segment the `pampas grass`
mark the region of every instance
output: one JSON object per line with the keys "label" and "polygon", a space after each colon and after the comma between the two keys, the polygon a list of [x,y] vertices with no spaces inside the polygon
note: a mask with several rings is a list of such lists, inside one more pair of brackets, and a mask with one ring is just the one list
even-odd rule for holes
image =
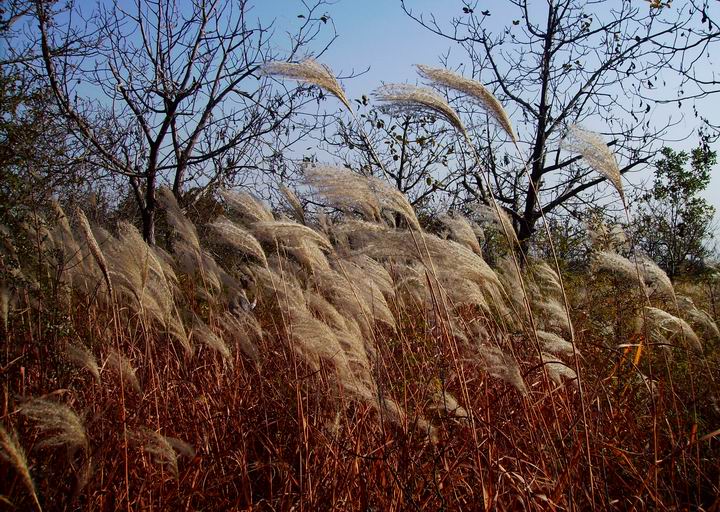
{"label": "pampas grass", "polygon": [[386,111],[399,113],[416,112],[439,116],[445,119],[460,133],[467,137],[467,132],[457,112],[447,104],[446,100],[432,90],[407,84],[387,84],[377,89],[374,93],[375,98],[382,103]]}
{"label": "pampas grass", "polygon": [[142,389],[138,378],[130,360],[123,354],[113,349],[110,353],[107,359],[107,363],[117,374],[123,382],[138,394],[142,394]]}
{"label": "pampas grass", "polygon": [[266,63],[263,67],[263,71],[266,75],[295,80],[314,85],[322,89],[336,97],[349,111],[353,110],[341,86],[331,71],[328,67],[319,63],[312,58],[308,58],[298,63],[283,62],[277,61]]}
{"label": "pampas grass", "polygon": [[67,346],[65,351],[65,355],[70,362],[81,368],[83,368],[90,372],[98,383],[100,382],[100,372],[99,367],[95,358],[91,351],[85,347],[79,344],[72,343]]}
{"label": "pampas grass", "polygon": [[576,125],[569,127],[568,133],[563,142],[563,149],[580,154],[590,167],[610,181],[613,185],[619,194],[624,204],[625,199],[620,171],[614,154],[609,148],[601,136],[596,133],[584,129]]}
{"label": "pampas grass", "polygon": [[509,117],[500,103],[495,96],[480,83],[474,80],[465,78],[453,72],[446,69],[432,67],[424,65],[416,65],[420,75],[431,81],[436,85],[455,90],[467,96],[483,108],[491,118],[495,120],[510,137],[513,142],[517,142],[517,138],[515,134]]}
{"label": "pampas grass", "polygon": [[647,306],[645,309],[645,318],[649,325],[652,334],[655,339],[662,343],[672,344],[673,341],[677,340],[688,345],[698,353],[702,354],[703,350],[702,345],[698,336],[686,321],[663,310],[655,307]]}
{"label": "pampas grass", "polygon": [[221,241],[243,254],[252,257],[266,265],[267,263],[266,257],[264,252],[258,241],[246,230],[224,217],[220,217],[208,225],[217,235]]}
{"label": "pampas grass", "polygon": [[35,398],[22,405],[20,410],[21,414],[34,422],[37,429],[44,435],[37,447],[65,447],[69,450],[83,449],[87,451],[88,441],[83,423],[74,411],[65,405],[43,398]]}
{"label": "pampas grass", "polygon": [[16,435],[7,432],[4,427],[0,424],[0,459],[2,459],[12,466],[20,477],[24,485],[31,496],[34,504],[38,511],[42,510],[34,483],[30,474],[27,458],[24,451],[18,442]]}

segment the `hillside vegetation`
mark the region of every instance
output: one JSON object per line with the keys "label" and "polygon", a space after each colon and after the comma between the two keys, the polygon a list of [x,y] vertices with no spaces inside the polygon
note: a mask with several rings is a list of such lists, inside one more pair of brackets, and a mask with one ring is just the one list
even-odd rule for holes
{"label": "hillside vegetation", "polygon": [[618,231],[598,230],[586,261],[561,277],[546,262],[514,256],[513,238],[496,250],[491,267],[483,257],[484,237],[501,231],[506,220],[487,208],[480,217],[483,226],[458,215],[439,216],[431,232],[423,228],[403,196],[382,181],[327,166],[307,169],[308,193],[336,208],[329,214],[304,209],[289,190],[287,210],[274,212],[247,193],[223,192],[224,214],[206,225],[193,225],[166,189],[160,191],[167,240],[151,248],[133,226],[122,221],[111,231],[89,223],[81,210],[65,213],[57,204],[3,237],[2,348],[3,417],[1,486],[4,507],[20,509],[145,510],[343,510],[618,509],[714,509],[720,489],[717,388],[720,334],[714,320],[717,281],[672,283],[652,261],[624,255]]}

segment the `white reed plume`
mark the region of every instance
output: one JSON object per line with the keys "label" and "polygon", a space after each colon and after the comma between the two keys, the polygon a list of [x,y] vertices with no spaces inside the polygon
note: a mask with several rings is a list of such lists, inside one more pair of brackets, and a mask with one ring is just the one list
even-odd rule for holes
{"label": "white reed plume", "polygon": [[267,262],[265,254],[261,246],[252,234],[223,216],[208,224],[208,225],[224,243],[243,254],[252,257],[266,265]]}
{"label": "white reed plume", "polygon": [[637,261],[640,268],[640,271],[645,283],[653,293],[671,299],[675,299],[675,292],[673,284],[667,275],[654,261],[647,257],[637,257]]}
{"label": "white reed plume", "polygon": [[621,174],[614,154],[599,134],[584,129],[576,125],[572,125],[569,129],[568,133],[562,144],[563,148],[568,151],[580,154],[590,167],[610,181],[618,192],[624,204],[625,200]]}
{"label": "white reed plume", "polygon": [[68,361],[76,365],[89,371],[98,382],[100,382],[100,376],[99,367],[95,358],[91,351],[83,345],[71,343],[66,346],[65,355]]}
{"label": "white reed plume", "polygon": [[[537,333],[538,340],[540,341],[543,351],[555,354],[561,353],[559,354],[573,355],[573,345],[560,336],[554,333],[540,330],[538,330]],[[580,352],[576,349],[578,353]]]}
{"label": "white reed plume", "polygon": [[697,308],[692,299],[686,296],[678,296],[677,301],[678,307],[682,315],[693,325],[702,330],[706,337],[720,342],[720,330],[715,322],[707,312]]}
{"label": "white reed plume", "polygon": [[671,344],[673,340],[677,339],[686,343],[698,353],[703,353],[703,348],[698,336],[686,321],[658,308],[646,306],[644,318],[649,325],[651,334],[658,342]]}
{"label": "white reed plume", "polygon": [[281,184],[279,188],[284,197],[291,208],[295,217],[297,221],[303,223],[301,224],[306,224],[305,212],[302,204],[299,198],[292,189],[286,186]]}
{"label": "white reed plume", "polygon": [[496,207],[481,204],[473,207],[473,209],[478,215],[481,220],[495,227],[500,233],[507,234],[510,238],[510,244],[520,245],[511,219],[507,212],[501,208],[494,208]]}
{"label": "white reed plume", "polygon": [[273,221],[274,218],[271,212],[258,200],[248,193],[244,192],[238,192],[223,190],[218,192],[230,210],[235,214],[240,217],[240,220],[248,224],[259,222]]}
{"label": "white reed plume", "polygon": [[111,296],[113,295],[113,290],[111,280],[110,281],[109,269],[103,253],[93,233],[87,218],[82,209],[78,207],[76,210],[76,215],[78,222],[86,240],[89,249],[102,273]]}
{"label": "white reed plume", "polygon": [[40,511],[41,508],[34,483],[30,474],[29,467],[25,453],[18,441],[15,433],[8,433],[0,424],[0,459],[4,460],[12,466],[20,477],[27,490],[30,494],[37,509]]}
{"label": "white reed plume", "polygon": [[460,419],[467,419],[469,415],[466,409],[461,406],[457,401],[448,391],[438,390],[433,393],[433,401],[429,409],[440,411],[450,416],[453,416]]}
{"label": "white reed plume", "polygon": [[482,254],[482,250],[476,234],[476,226],[463,216],[458,214],[451,216],[447,214],[443,214],[437,219],[448,229],[448,237],[465,246],[480,256]]}
{"label": "white reed plume", "polygon": [[407,84],[388,84],[378,88],[373,95],[382,103],[387,111],[400,113],[417,112],[438,115],[444,118],[467,138],[467,132],[458,114],[441,96],[431,89],[419,87]]}
{"label": "white reed plume", "polygon": [[573,381],[577,378],[577,376],[574,370],[564,362],[555,356],[543,352],[541,355],[541,360],[547,371],[550,378],[556,383],[560,385],[563,384],[565,379]]}
{"label": "white reed plume", "polygon": [[367,220],[376,221],[380,220],[382,210],[387,210],[398,214],[404,218],[408,225],[415,229],[421,229],[413,208],[402,193],[382,180],[372,177],[366,177],[360,176],[347,169],[329,166],[307,166],[305,170],[306,181],[331,205],[347,213],[358,212]]}
{"label": "white reed plume", "polygon": [[278,61],[274,61],[267,63],[263,66],[263,72],[268,75],[287,79],[291,79],[317,86],[336,97],[351,113],[352,107],[341,86],[332,72],[327,66],[319,63],[310,57],[298,63],[294,63]]}
{"label": "white reed plume", "polygon": [[115,371],[122,381],[137,393],[142,395],[142,390],[141,386],[131,362],[125,355],[112,348],[107,360],[108,365]]}
{"label": "white reed plume", "polygon": [[196,318],[193,326],[192,337],[200,343],[205,345],[219,354],[225,363],[232,367],[233,365],[232,355],[226,343],[217,335],[201,320]]}
{"label": "white reed plume", "polygon": [[43,433],[44,437],[38,446],[43,447],[66,447],[70,450],[80,449],[87,450],[88,442],[83,422],[74,411],[65,405],[43,398],[34,398],[22,405],[20,409],[21,414],[34,422],[39,431]]}
{"label": "white reed plume", "polygon": [[483,108],[491,118],[495,120],[510,137],[515,143],[517,140],[511,122],[508,115],[499,101],[495,96],[478,81],[463,77],[449,70],[441,68],[435,68],[424,65],[416,65],[420,75],[438,85],[455,90],[468,96]]}
{"label": "white reed plume", "polygon": [[516,361],[511,355],[505,354],[500,348],[493,346],[481,345],[478,349],[483,360],[483,365],[486,371],[492,376],[504,381],[513,386],[523,395],[527,395],[527,388],[524,382]]}
{"label": "white reed plume", "polygon": [[167,437],[154,430],[146,428],[142,428],[139,430],[130,432],[129,437],[136,443],[142,446],[143,451],[151,455],[155,462],[169,469],[174,478],[178,479],[178,453],[183,454],[189,454],[194,452],[191,446],[181,440]]}

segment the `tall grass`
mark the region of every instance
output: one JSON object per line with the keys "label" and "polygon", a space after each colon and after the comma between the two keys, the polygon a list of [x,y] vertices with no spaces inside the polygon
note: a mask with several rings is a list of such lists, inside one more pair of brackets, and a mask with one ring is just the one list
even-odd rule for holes
{"label": "tall grass", "polygon": [[[79,210],[72,221],[57,205],[6,241],[14,248],[2,258],[4,324],[2,440],[0,494],[17,509],[306,510],[675,509],[717,507],[719,471],[717,379],[720,343],[714,310],[703,311],[713,290],[686,284],[680,295],[656,264],[639,258],[636,265],[610,247],[595,247],[580,273],[561,275],[547,263],[528,258],[521,266],[510,251],[491,265],[482,258],[483,227],[459,215],[440,215],[434,231],[421,223],[404,197],[381,180],[319,165],[306,170],[309,197],[334,209],[332,215],[304,207],[304,197],[285,191],[296,221],[286,219],[246,192],[222,192],[224,214],[205,226],[194,226],[168,191],[159,192],[167,223],[167,250],[146,245],[135,228],[122,222],[110,231],[91,225]],[[308,64],[269,67],[268,72],[324,86],[348,107],[343,91],[326,68]],[[444,99],[423,90],[391,87],[384,98],[402,107],[446,109]],[[488,204],[476,214],[517,245],[503,211]],[[426,67],[423,74],[436,81],[448,76]],[[500,105],[473,89],[495,109]]]}

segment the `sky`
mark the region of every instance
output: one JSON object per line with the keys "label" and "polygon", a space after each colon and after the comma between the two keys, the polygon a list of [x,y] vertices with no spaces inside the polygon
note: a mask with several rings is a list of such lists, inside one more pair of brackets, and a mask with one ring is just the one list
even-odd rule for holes
{"label": "sky", "polygon": [[[398,0],[340,0],[326,7],[326,11],[334,23],[338,37],[321,60],[340,77],[369,68],[368,72],[359,77],[342,81],[348,96],[352,99],[369,93],[383,82],[415,82],[418,77],[412,64],[421,63],[437,65],[439,56],[451,48],[453,43],[427,31],[404,13]],[[671,133],[675,140],[668,144],[677,149],[690,149],[698,142],[693,133],[698,125],[688,102],[681,111],[674,104],[653,113],[659,120],[671,115],[678,124]],[[262,19],[277,18],[277,28],[291,26],[299,21],[296,16],[303,12],[299,0],[265,0],[257,4],[255,14]],[[463,0],[407,0],[406,4],[416,12],[434,13],[439,21],[446,21],[462,13]],[[504,26],[513,16],[508,3],[497,0],[479,4],[491,11],[493,20],[497,20],[498,26]],[[720,165],[713,169],[711,183],[704,195],[720,213]],[[720,94],[716,99],[704,101],[700,106],[700,111],[716,124],[720,124]],[[458,59],[464,54],[457,48],[452,54]],[[713,147],[720,150],[720,142]]]}

